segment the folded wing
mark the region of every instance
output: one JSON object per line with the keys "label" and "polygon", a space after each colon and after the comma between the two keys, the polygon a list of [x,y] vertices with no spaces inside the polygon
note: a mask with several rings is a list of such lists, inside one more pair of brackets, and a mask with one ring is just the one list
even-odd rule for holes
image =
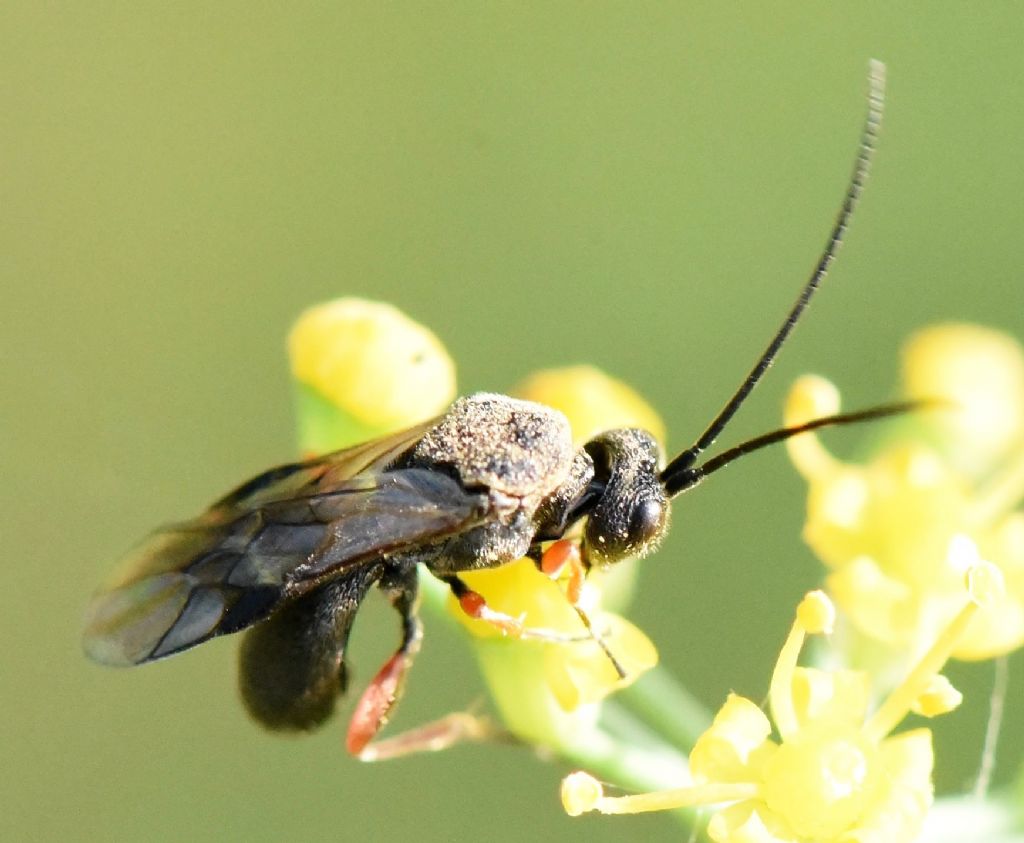
{"label": "folded wing", "polygon": [[272,469],[235,490],[197,519],[157,531],[126,559],[124,575],[94,597],[88,608],[84,638],[85,651],[93,660],[110,665],[134,665],[169,656],[218,635],[238,631],[271,615],[284,604],[326,582],[386,556],[444,540],[487,520],[487,496],[466,491],[457,481],[441,473],[418,469],[382,469],[423,433],[419,428],[383,440],[313,460]]}

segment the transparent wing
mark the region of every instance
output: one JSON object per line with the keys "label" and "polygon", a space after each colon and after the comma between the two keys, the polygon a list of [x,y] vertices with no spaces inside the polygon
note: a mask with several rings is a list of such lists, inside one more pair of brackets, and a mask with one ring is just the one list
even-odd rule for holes
{"label": "transparent wing", "polygon": [[269,616],[284,602],[385,555],[426,545],[463,531],[487,519],[487,496],[467,492],[458,482],[442,474],[420,469],[380,470],[396,456],[393,436],[387,450],[379,442],[313,460],[272,469],[235,490],[197,519],[157,531],[126,559],[125,573],[93,599],[88,608],[84,641],[86,653],[101,664],[131,665],[169,656],[217,635],[237,631]]}
{"label": "transparent wing", "polygon": [[253,510],[264,504],[308,496],[337,487],[362,475],[383,472],[400,456],[414,446],[438,420],[434,419],[413,427],[345,449],[303,461],[286,464],[267,470],[241,485],[213,505],[204,517],[211,520],[220,517],[230,518],[240,511]]}

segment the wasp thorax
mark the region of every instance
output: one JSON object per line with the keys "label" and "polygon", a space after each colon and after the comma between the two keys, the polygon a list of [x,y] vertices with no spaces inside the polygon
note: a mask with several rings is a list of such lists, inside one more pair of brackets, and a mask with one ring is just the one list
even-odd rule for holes
{"label": "wasp thorax", "polygon": [[647,432],[639,429],[625,429],[606,432],[584,446],[594,462],[594,484],[602,490],[589,515],[584,532],[584,548],[589,561],[598,565],[646,555],[656,547],[667,530],[671,505],[658,475],[662,458],[661,450],[655,439]]}
{"label": "wasp thorax", "polygon": [[488,393],[478,393],[457,400],[443,417],[422,438],[413,452],[413,464],[433,468],[445,466],[453,470],[465,487],[485,489],[520,499],[535,507],[540,499],[555,490],[569,472],[574,457],[569,422],[562,413],[540,404]]}

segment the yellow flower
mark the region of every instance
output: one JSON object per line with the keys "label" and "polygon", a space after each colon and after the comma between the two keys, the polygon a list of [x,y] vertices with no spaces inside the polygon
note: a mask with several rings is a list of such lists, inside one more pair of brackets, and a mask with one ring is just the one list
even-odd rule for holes
{"label": "yellow flower", "polygon": [[936,442],[944,446],[944,455],[969,476],[982,477],[1008,454],[1019,453],[1024,443],[1024,355],[1018,342],[1006,334],[978,325],[956,323],[931,327],[912,336],[903,349],[902,368],[905,392],[912,397],[944,396],[956,403],[953,411],[929,415],[925,422],[937,429]]}
{"label": "yellow flower", "polygon": [[[594,727],[599,712],[596,704],[607,695],[632,682],[657,663],[657,651],[641,630],[601,606],[603,593],[621,601],[630,588],[633,574],[631,563],[621,563],[608,572],[592,571],[584,584],[579,603],[626,674],[621,678],[600,644],[587,638],[582,623],[559,584],[538,571],[532,560],[524,559],[498,568],[464,573],[460,576],[474,590],[483,595],[491,608],[522,620],[524,627],[563,637],[566,641],[512,640],[504,637],[491,624],[469,618],[451,598],[449,608],[473,635],[481,665],[505,724],[522,739],[556,748],[569,744]],[[542,402],[567,414],[577,446],[601,431],[615,427],[642,426],[658,434],[664,428],[656,414],[632,389],[591,367],[582,366],[538,372],[512,393],[519,397]]]}
{"label": "yellow flower", "polygon": [[657,650],[640,630],[620,616],[601,611],[596,602],[600,594],[596,585],[586,583],[581,601],[593,624],[627,676],[620,677],[604,650],[595,641],[587,639],[581,622],[558,584],[539,572],[531,559],[523,559],[498,568],[461,574],[463,581],[485,597],[491,608],[522,619],[524,628],[566,638],[564,642],[507,638],[487,622],[471,619],[449,597],[449,609],[474,637],[475,649],[494,699],[509,730],[532,743],[557,748],[576,739],[594,727],[599,712],[596,703],[619,688],[629,684],[657,663]]}
{"label": "yellow flower", "polygon": [[628,385],[607,375],[596,367],[584,365],[542,370],[531,375],[512,392],[515,396],[550,406],[561,411],[569,418],[576,444],[580,445],[597,435],[611,429],[636,427],[648,430],[661,444],[665,442],[665,425],[654,409]]}
{"label": "yellow flower", "polygon": [[298,318],[287,340],[293,377],[296,381],[300,446],[305,452],[320,453],[352,445],[413,425],[442,413],[455,397],[455,367],[437,336],[388,304],[353,298],[341,298],[312,307]]}
{"label": "yellow flower", "polygon": [[870,682],[866,673],[845,670],[827,671],[796,666],[806,635],[830,632],[834,614],[831,603],[821,591],[806,596],[773,671],[769,699],[778,740],[772,740],[772,722],[753,701],[731,694],[708,730],[699,738],[690,755],[692,783],[676,789],[625,797],[605,797],[601,785],[586,773],[575,773],[563,782],[563,804],[570,815],[595,810],[605,813],[627,813],[725,803],[709,822],[708,836],[719,843],[899,843],[916,839],[932,799],[931,773],[933,762],[930,730],[924,727],[889,736],[914,706],[935,715],[951,709],[960,701],[947,682],[937,681],[938,673],[982,604],[991,604],[1001,590],[1001,577],[996,567],[978,561],[967,574],[968,599],[964,599],[961,585],[961,609],[905,678],[874,712],[869,714]]}
{"label": "yellow flower", "polygon": [[[813,433],[788,440],[790,457],[809,483],[805,540],[831,571],[826,581],[830,593],[860,632],[900,650],[918,652],[957,609],[964,567],[979,555],[1001,567],[1008,588],[993,610],[975,620],[952,654],[959,659],[982,659],[1005,653],[1024,644],[1024,513],[1017,509],[1024,494],[1024,353],[1012,339],[993,331],[969,325],[946,325],[923,331],[911,339],[904,352],[904,380],[910,397],[942,399],[950,403],[894,423],[883,445],[864,463],[844,462],[830,455]],[[838,410],[836,389],[821,378],[805,377],[794,385],[787,405],[786,424],[793,424]]]}

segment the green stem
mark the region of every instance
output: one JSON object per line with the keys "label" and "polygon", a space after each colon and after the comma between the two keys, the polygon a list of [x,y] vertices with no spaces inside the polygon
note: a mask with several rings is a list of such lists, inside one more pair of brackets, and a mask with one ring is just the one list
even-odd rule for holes
{"label": "green stem", "polygon": [[[602,703],[599,731],[594,739],[563,747],[562,754],[567,760],[620,787],[639,792],[661,791],[677,787],[690,781],[686,755],[711,722],[712,714],[664,669],[658,665],[632,685]],[[668,812],[686,829],[692,829],[698,818],[698,809],[684,808]]]}
{"label": "green stem", "polygon": [[[634,716],[630,711],[613,700],[606,700],[602,705],[600,727],[588,736],[563,745],[560,749],[560,755],[571,764],[621,788],[639,793],[665,790],[685,784],[690,780],[686,756],[678,751]],[[686,829],[691,829],[697,820],[697,812],[693,807],[668,811]]]}
{"label": "green stem", "polygon": [[712,713],[701,703],[664,668],[658,664],[631,686],[617,693],[614,700],[633,712],[667,743],[680,751],[688,754],[699,736],[708,728],[712,721]]}
{"label": "green stem", "polygon": [[560,752],[567,760],[621,787],[638,790],[664,789],[685,783],[689,777],[686,756],[663,744],[628,712],[612,703],[605,703],[602,713],[602,727],[607,717],[612,722],[585,738],[563,746]]}

